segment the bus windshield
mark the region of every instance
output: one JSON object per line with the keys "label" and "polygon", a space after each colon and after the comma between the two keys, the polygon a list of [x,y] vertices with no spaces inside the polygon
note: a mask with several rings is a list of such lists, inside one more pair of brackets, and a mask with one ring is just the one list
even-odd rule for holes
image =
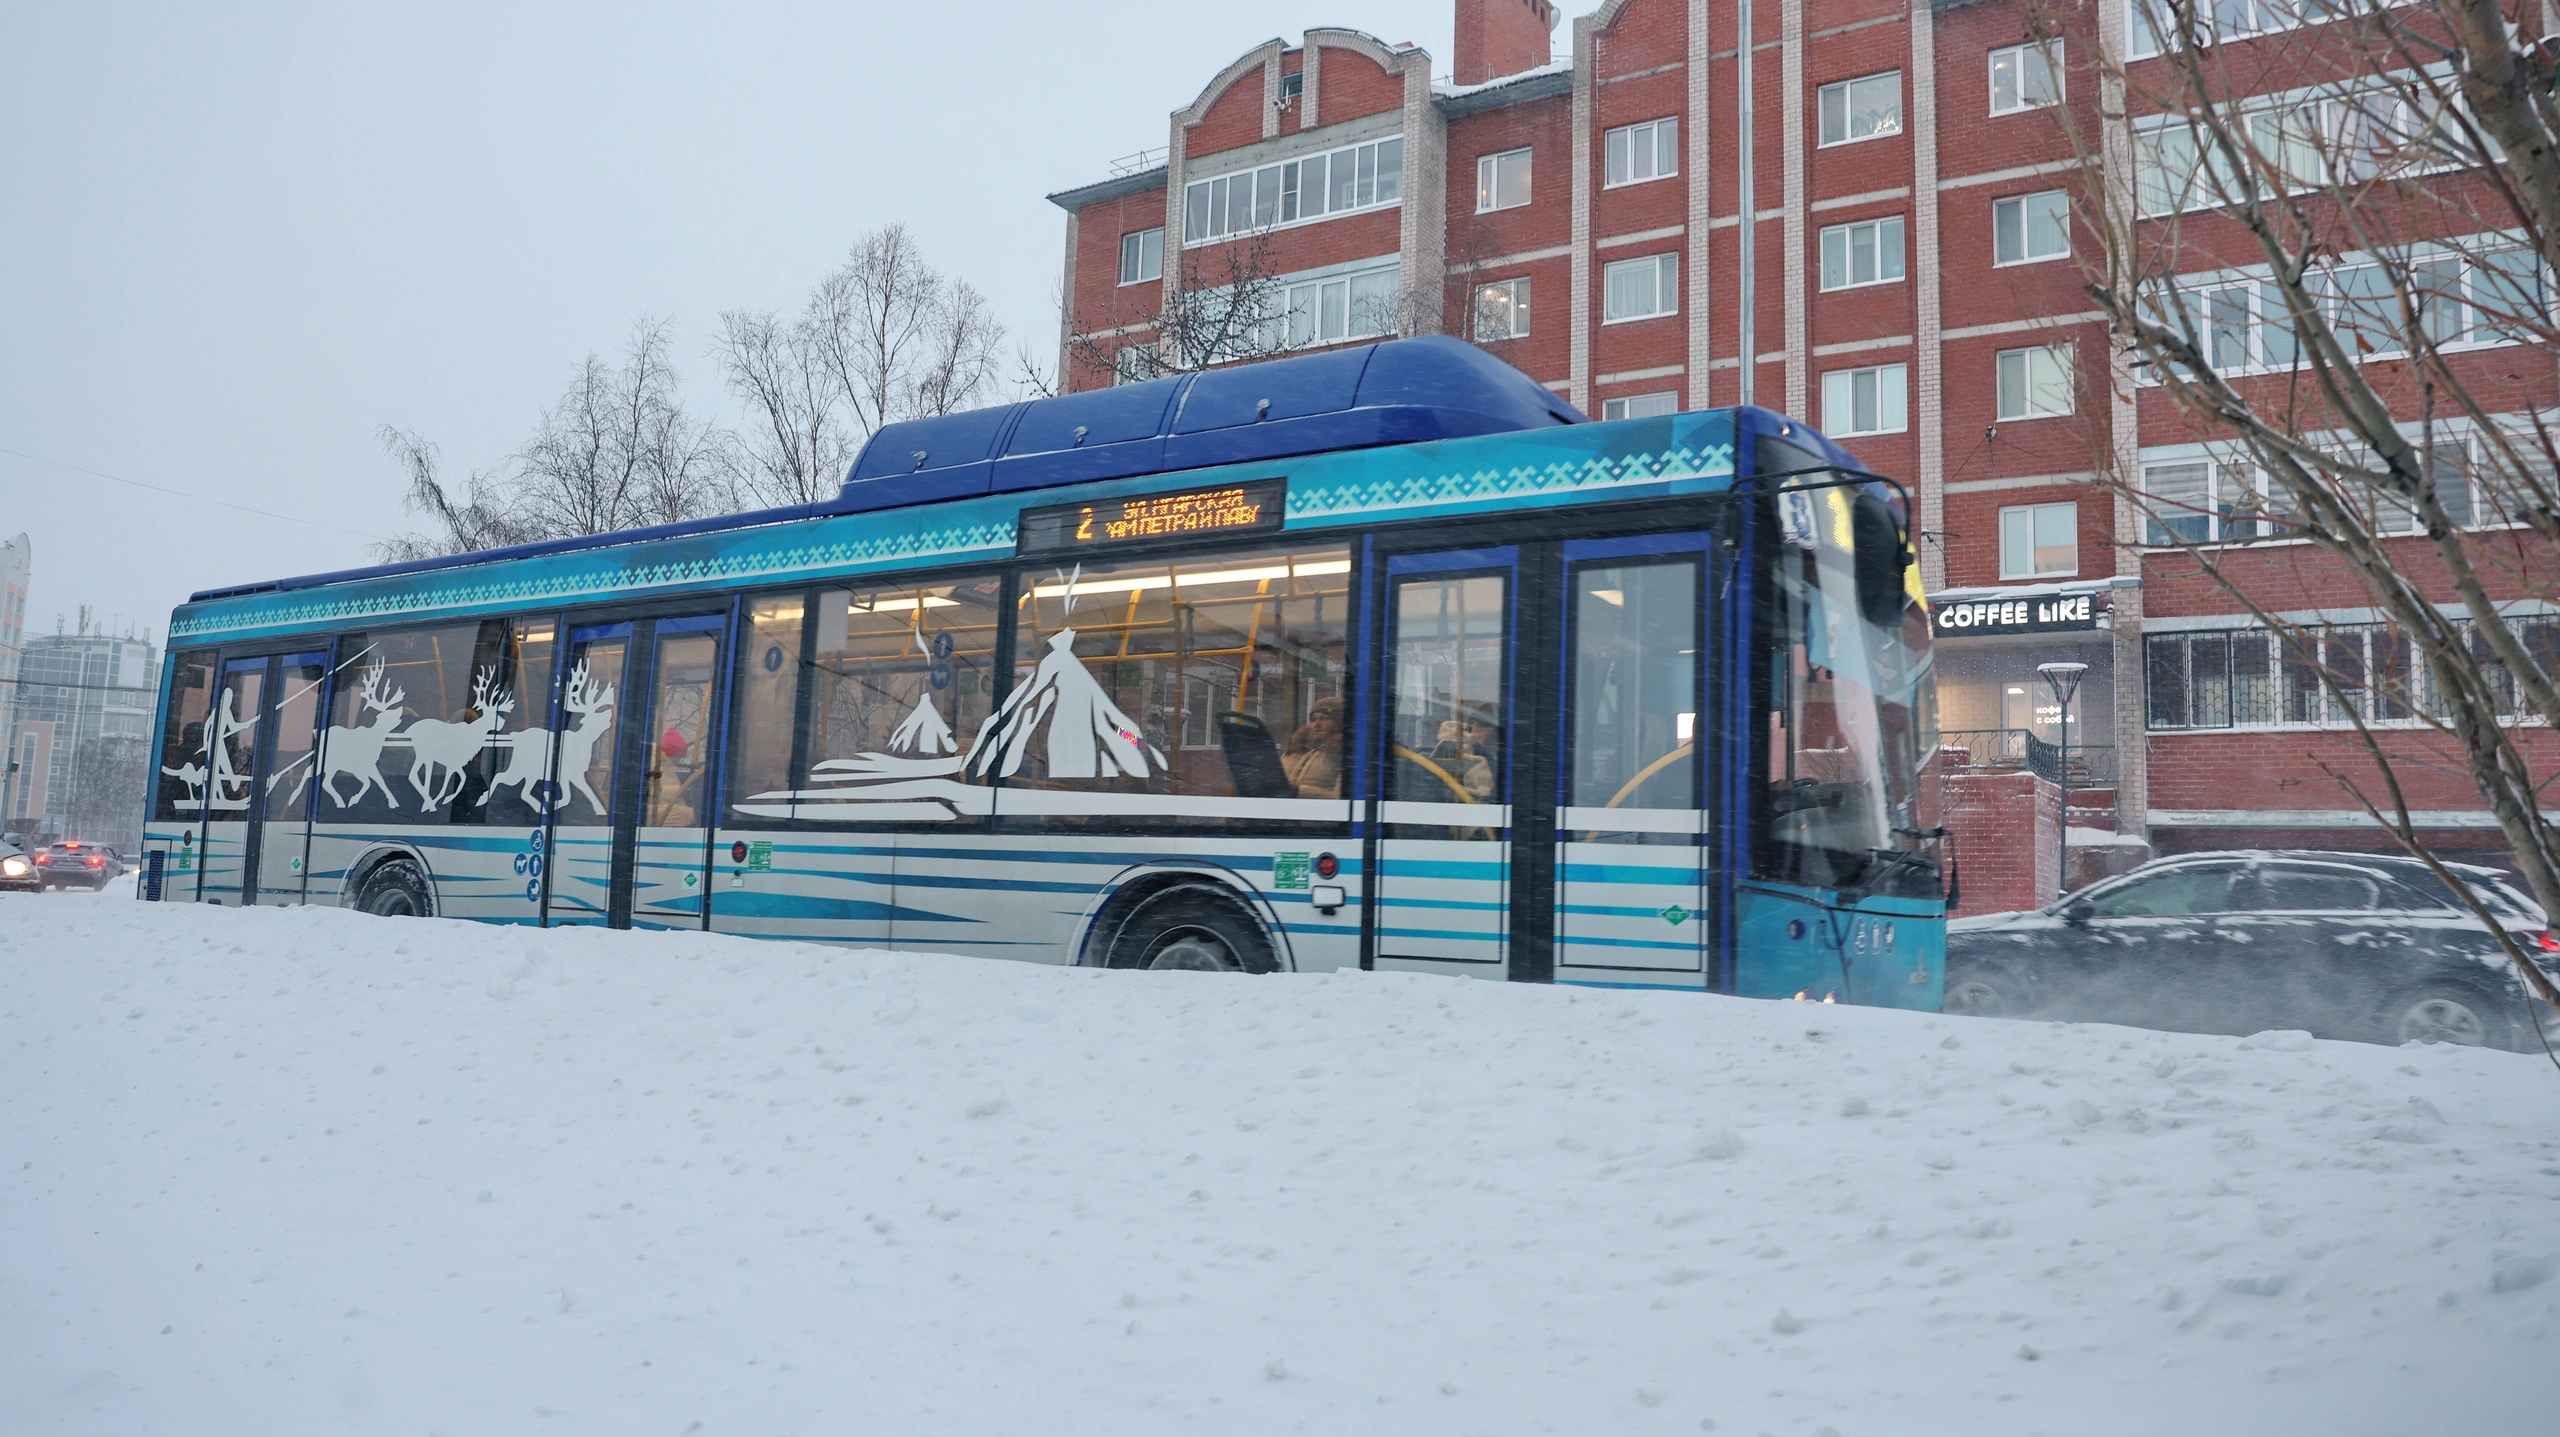
{"label": "bus windshield", "polygon": [[1835,483],[1778,494],[1778,558],[1769,568],[1757,649],[1764,667],[1766,735],[1754,867],[1760,877],[1807,886],[1923,898],[1941,896],[1936,851],[1938,729],[1927,617],[1912,577],[1901,521],[1881,494]]}

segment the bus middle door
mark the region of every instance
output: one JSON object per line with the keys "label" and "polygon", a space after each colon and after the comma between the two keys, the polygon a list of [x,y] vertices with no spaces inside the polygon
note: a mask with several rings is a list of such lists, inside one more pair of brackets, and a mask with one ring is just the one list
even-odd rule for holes
{"label": "bus middle door", "polygon": [[720,679],[729,619],[725,614],[607,622],[571,627],[568,668],[553,744],[555,770],[545,921],[548,926],[703,927],[709,878],[707,821],[717,775]]}

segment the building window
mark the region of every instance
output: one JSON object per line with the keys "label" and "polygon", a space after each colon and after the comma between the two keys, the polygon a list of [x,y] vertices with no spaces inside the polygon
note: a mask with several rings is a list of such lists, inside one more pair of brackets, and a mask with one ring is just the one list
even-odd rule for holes
{"label": "building window", "polygon": [[1156,227],[1124,235],[1122,240],[1119,283],[1123,285],[1160,280],[1162,272],[1163,228]]}
{"label": "building window", "polygon": [[1605,134],[1605,186],[1615,187],[1678,174],[1678,119],[1666,118],[1607,130]]}
{"label": "building window", "polygon": [[2072,414],[2074,398],[2073,351],[2069,344],[2003,351],[1996,358],[1997,418],[2003,421]]}
{"label": "building window", "polygon": [[1902,127],[1901,77],[1898,70],[1822,86],[1818,93],[1821,145],[1827,146],[1898,134]]}
{"label": "building window", "polygon": [[2019,579],[2072,576],[2077,573],[2077,502],[2061,502],[2001,508],[2000,513],[2000,578]]}
{"label": "building window", "polygon": [[1480,157],[1478,164],[1477,212],[1481,213],[1528,205],[1531,197],[1531,149],[1521,149]]}
{"label": "building window", "polygon": [[2282,533],[2283,527],[2274,514],[2263,475],[2252,465],[2212,459],[2194,459],[2146,464],[2137,501],[2144,512],[2144,544],[2165,548],[2182,543],[2211,543],[2260,538]]}
{"label": "building window", "polygon": [[[2408,278],[2404,296],[2417,304],[2420,329],[2428,344],[2447,348],[2529,342],[2548,325],[2548,288],[2539,256],[2529,249],[2503,248],[2480,253],[2416,250],[2403,256]],[[2187,321],[2207,362],[2224,375],[2291,369],[2300,353],[2285,293],[2275,283],[2243,273],[2182,280]],[[2354,355],[2364,358],[2396,358],[2409,352],[2402,289],[2381,265],[2349,259],[2311,276],[2309,286],[2327,321]]]}
{"label": "building window", "polygon": [[1821,289],[1826,291],[1902,280],[1904,276],[1904,219],[1900,215],[1876,220],[1829,227],[1821,230]]}
{"label": "building window", "polygon": [[1305,158],[1190,183],[1185,186],[1185,243],[1199,243],[1281,225],[1294,224],[1398,202],[1401,194],[1401,137],[1394,137]]}
{"label": "building window", "polygon": [[1604,322],[1617,322],[1678,313],[1678,254],[1666,254],[1608,264],[1604,269]]}
{"label": "building window", "polygon": [[[2345,726],[2355,722],[2424,724],[2450,715],[2406,633],[2386,624],[2350,624],[2276,631],[2254,628],[2145,635],[2146,726],[2152,730],[2293,726]],[[2560,617],[2518,616],[2505,621],[2520,645],[2546,665],[2560,660]],[[2531,711],[2502,665],[2489,665],[2484,673],[2501,715],[2519,716]],[[2477,653],[2489,648],[2476,625],[2463,624],[2464,638]]]}
{"label": "building window", "polygon": [[1113,385],[1142,383],[1161,376],[1162,364],[1158,346],[1151,340],[1122,346],[1112,354]]}
{"label": "building window", "polygon": [[1907,366],[1901,363],[1825,373],[1822,378],[1823,428],[1832,438],[1903,432],[1907,429]]}
{"label": "building window", "polygon": [[1475,337],[1480,343],[1523,337],[1529,333],[1531,280],[1523,277],[1478,286],[1474,297]]}
{"label": "building window", "polygon": [[2069,203],[2066,192],[2052,191],[1998,200],[1994,204],[1995,260],[1996,265],[2023,264],[2070,256]]}
{"label": "building window", "polygon": [[1603,400],[1603,420],[1608,421],[1666,416],[1678,412],[1678,395],[1674,392],[1658,392]]}
{"label": "building window", "polygon": [[1998,115],[2051,106],[2059,102],[2063,95],[2062,46],[2059,40],[2036,41],[1993,50],[1989,54],[1991,114]]}
{"label": "building window", "polygon": [[1279,290],[1275,312],[1248,330],[1252,347],[1244,353],[1223,357],[1246,358],[1277,351],[1392,335],[1399,329],[1399,271],[1392,265],[1358,273],[1289,284]]}

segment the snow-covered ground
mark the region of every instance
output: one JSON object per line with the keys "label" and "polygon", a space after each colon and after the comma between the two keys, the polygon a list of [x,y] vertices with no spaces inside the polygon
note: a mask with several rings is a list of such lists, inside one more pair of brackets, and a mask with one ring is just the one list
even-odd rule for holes
{"label": "snow-covered ground", "polygon": [[311,910],[211,910],[58,894],[0,905],[0,1431],[52,1433],[1349,1434],[2543,1434],[2560,1425],[2560,1077],[2538,1055],[2210,1037],[1416,977],[1104,973],[686,936],[502,929]]}

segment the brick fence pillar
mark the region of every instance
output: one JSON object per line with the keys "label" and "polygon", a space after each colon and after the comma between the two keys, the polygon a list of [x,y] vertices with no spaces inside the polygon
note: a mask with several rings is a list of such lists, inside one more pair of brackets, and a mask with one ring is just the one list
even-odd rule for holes
{"label": "brick fence pillar", "polygon": [[2063,821],[2062,792],[2057,785],[2030,772],[1953,772],[1942,779],[1943,820],[1950,831],[1949,851],[1961,874],[1962,900],[1958,917],[2038,907],[2056,896],[2060,878],[2060,839]]}

